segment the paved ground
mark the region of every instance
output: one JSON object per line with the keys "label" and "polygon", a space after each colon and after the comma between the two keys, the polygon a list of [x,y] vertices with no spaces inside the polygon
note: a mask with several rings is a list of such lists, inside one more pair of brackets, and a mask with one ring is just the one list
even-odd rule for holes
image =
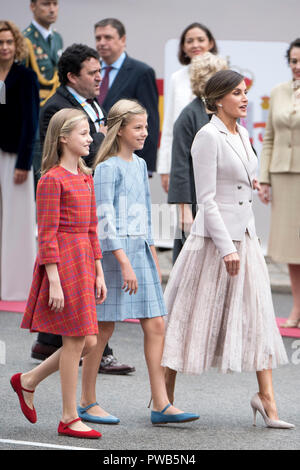
{"label": "paved ground", "polygon": [[[130,450],[134,452],[156,450],[165,454],[168,450],[193,451],[205,450],[272,449],[300,449],[300,404],[299,400],[300,378],[300,341],[289,338],[283,338],[291,364],[274,371],[274,384],[281,418],[297,424],[296,430],[274,430],[265,428],[262,419],[258,416],[258,427],[252,427],[252,412],[249,402],[251,397],[257,390],[255,373],[222,375],[213,370],[199,377],[179,375],[176,390],[176,404],[183,409],[198,412],[202,416],[199,421],[183,425],[151,426],[147,405],[150,395],[146,369],[143,353],[143,340],[140,325],[131,323],[117,324],[111,343],[116,355],[123,361],[136,366],[136,372],[130,376],[111,376],[99,375],[97,386],[98,400],[104,408],[121,419],[121,423],[116,426],[95,426],[104,434],[100,441],[81,440],[58,436],[56,432],[61,410],[59,375],[55,374],[42,384],[36,392],[36,407],[38,415],[38,421],[34,426],[27,422],[18,408],[16,396],[10,387],[9,380],[13,373],[28,370],[38,363],[30,358],[30,350],[34,336],[19,328],[21,314],[0,312],[0,345],[5,346],[6,354],[5,363],[0,365],[0,386],[2,399],[0,403],[0,449],[9,450],[61,449],[65,448],[95,449],[103,451],[120,451]],[[268,263],[273,291],[273,297],[276,315],[280,317],[287,317],[292,305],[292,301],[286,268]],[[171,266],[171,251],[160,251],[159,256],[165,282]],[[105,454],[101,453],[102,463]]]}
{"label": "paved ground", "polygon": [[[59,375],[55,374],[42,384],[36,394],[36,407],[39,421],[33,426],[25,420],[18,408],[16,396],[10,387],[9,378],[14,372],[30,370],[37,362],[30,359],[30,352],[33,336],[19,328],[21,314],[0,313],[0,339],[6,344],[6,363],[0,366],[0,386],[2,399],[0,403],[1,426],[0,431],[0,449],[40,449],[42,443],[48,448],[59,446],[75,447],[104,450],[157,450],[163,452],[168,450],[263,449],[300,449],[300,404],[299,400],[300,378],[300,342],[286,337],[284,341],[291,363],[273,372],[278,405],[281,418],[297,424],[296,430],[274,430],[265,428],[262,419],[258,418],[258,427],[252,427],[252,411],[248,402],[257,388],[254,373],[222,375],[213,370],[199,377],[179,375],[176,391],[176,404],[183,409],[198,412],[202,416],[199,421],[180,426],[172,425],[155,427],[151,425],[147,405],[150,395],[143,352],[143,339],[139,324],[126,323],[118,324],[111,343],[118,357],[136,367],[136,372],[130,376],[111,376],[99,375],[97,389],[99,402],[110,412],[120,417],[121,423],[117,426],[95,426],[104,434],[100,441],[85,441],[57,436],[56,431],[61,410]],[[292,303],[291,295],[286,294],[274,294],[274,303],[278,316],[287,316]]]}

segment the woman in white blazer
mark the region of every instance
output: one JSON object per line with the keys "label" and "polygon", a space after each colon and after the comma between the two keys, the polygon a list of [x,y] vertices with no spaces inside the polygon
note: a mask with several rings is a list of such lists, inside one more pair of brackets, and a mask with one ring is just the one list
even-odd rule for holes
{"label": "woman in white blazer", "polygon": [[256,179],[257,159],[251,147],[247,131],[236,120],[246,116],[248,99],[246,86],[243,76],[231,70],[225,70],[216,73],[207,83],[205,89],[206,103],[209,110],[215,113],[210,122],[197,133],[191,149],[193,161],[198,210],[191,232],[175,264],[165,291],[165,297],[168,313],[166,336],[162,365],[167,368],[166,377],[170,402],[174,396],[176,371],[198,375],[212,367],[217,367],[222,373],[248,371],[256,371],[260,391],[252,397],[251,403],[255,418],[257,410],[261,413],[267,426],[278,428],[290,428],[295,426],[279,420],[274,395],[272,380],[272,369],[288,362],[286,352],[276,324],[267,269],[256,233],[252,208],[253,190],[260,188]]}
{"label": "woman in white blazer", "polygon": [[192,91],[189,74],[189,65],[192,58],[208,51],[217,55],[217,48],[215,39],[209,29],[205,26],[199,23],[192,23],[185,28],[181,35],[179,46],[178,57],[179,61],[184,67],[174,73],[171,77],[168,95],[165,101],[165,107],[163,125],[160,146],[157,163],[157,173],[161,174],[162,187],[168,193],[169,177],[171,166],[171,155],[173,135],[173,125],[183,108],[191,102],[195,97]]}

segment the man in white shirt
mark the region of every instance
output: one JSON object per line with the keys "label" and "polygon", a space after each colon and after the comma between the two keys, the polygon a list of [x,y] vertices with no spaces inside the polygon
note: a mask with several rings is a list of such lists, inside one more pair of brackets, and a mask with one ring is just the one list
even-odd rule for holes
{"label": "man in white shirt", "polygon": [[125,98],[134,99],[138,101],[146,108],[148,115],[148,136],[145,143],[144,148],[136,153],[146,161],[149,174],[156,170],[156,160],[158,144],[159,132],[158,93],[154,69],[145,63],[128,56],[125,51],[126,45],[126,33],[124,25],[117,19],[113,18],[107,18],[96,23],[95,28],[95,36],[96,48],[101,58],[103,79],[101,84],[100,95],[98,99],[100,104],[108,114],[111,107],[120,99]]}

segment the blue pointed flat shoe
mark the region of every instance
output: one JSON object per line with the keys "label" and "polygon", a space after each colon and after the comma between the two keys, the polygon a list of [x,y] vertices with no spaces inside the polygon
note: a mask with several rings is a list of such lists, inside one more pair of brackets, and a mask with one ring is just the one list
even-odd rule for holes
{"label": "blue pointed flat shoe", "polygon": [[155,411],[151,411],[151,420],[152,424],[156,424],[177,423],[182,423],[196,420],[200,418],[200,416],[196,414],[192,413],[186,413],[184,412],[176,414],[164,414],[167,409],[171,406],[170,402],[161,412]]}
{"label": "blue pointed flat shoe", "polygon": [[84,407],[77,406],[78,415],[81,419],[83,421],[95,423],[100,424],[118,424],[120,421],[120,419],[112,415],[104,416],[106,417],[95,416],[88,413],[87,414],[87,410],[88,410],[94,406],[99,405],[97,402],[95,402],[83,408]]}

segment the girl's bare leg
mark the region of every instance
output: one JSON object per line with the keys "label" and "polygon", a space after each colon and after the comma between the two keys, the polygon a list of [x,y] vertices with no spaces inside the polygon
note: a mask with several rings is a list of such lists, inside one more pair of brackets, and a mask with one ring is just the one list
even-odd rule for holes
{"label": "girl's bare leg", "polygon": [[[98,376],[98,372],[101,360],[105,347],[113,333],[114,329],[114,322],[98,322],[99,332],[97,338],[97,344],[90,353],[85,356],[83,360],[82,371],[82,391],[80,405],[81,407],[85,407],[93,403],[97,402],[96,393],[96,381]],[[88,410],[89,414],[102,417],[110,415],[99,406],[95,406]]]}
{"label": "girl's bare leg", "polygon": [[[165,377],[165,370],[161,365],[164,342],[164,337],[165,333],[164,328],[164,321],[162,317],[157,317],[153,318],[140,320],[144,335],[144,347],[145,357],[148,369],[151,390],[153,402],[153,410],[160,411],[169,403],[169,400],[166,388]],[[171,414],[181,413],[182,411],[172,406],[165,411]]]}
{"label": "girl's bare leg", "polygon": [[[63,337],[63,346],[48,358],[36,367],[30,371],[21,375],[21,385],[30,390],[34,390],[42,381],[55,372],[60,370],[63,401],[63,412],[62,421],[67,422],[78,417],[76,406],[76,397],[75,400],[75,412],[74,409],[74,401],[72,393],[76,395],[76,387],[77,383],[79,362],[81,357],[89,352],[96,342],[96,336],[89,336],[85,337]],[[32,409],[33,407],[33,394],[24,391],[23,395],[27,405]],[[76,425],[79,430],[78,424],[74,422],[74,430]],[[67,417],[71,415],[74,416],[72,419]],[[75,392],[71,390],[74,385]],[[84,425],[86,430],[88,428]]]}
{"label": "girl's bare leg", "polygon": [[173,404],[174,402],[174,394],[177,371],[174,370],[167,367],[165,369],[165,379],[167,392],[170,403]]}

